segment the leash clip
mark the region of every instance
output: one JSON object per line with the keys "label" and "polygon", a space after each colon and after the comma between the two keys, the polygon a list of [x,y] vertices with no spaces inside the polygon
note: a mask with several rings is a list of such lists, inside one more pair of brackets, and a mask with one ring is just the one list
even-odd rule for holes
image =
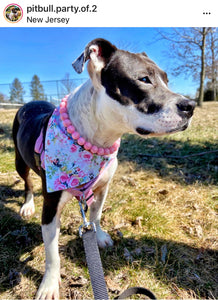
{"label": "leash clip", "polygon": [[[83,223],[84,224],[80,225],[79,230],[79,236],[82,237],[83,233],[83,228],[88,229],[88,227],[91,227],[91,230],[95,232],[96,232],[96,227],[94,223],[95,222],[87,222],[86,216],[85,213],[87,210],[87,206],[86,201],[82,200],[84,201],[79,201],[80,209],[81,214],[83,219]],[[84,204],[84,209],[83,207]]]}

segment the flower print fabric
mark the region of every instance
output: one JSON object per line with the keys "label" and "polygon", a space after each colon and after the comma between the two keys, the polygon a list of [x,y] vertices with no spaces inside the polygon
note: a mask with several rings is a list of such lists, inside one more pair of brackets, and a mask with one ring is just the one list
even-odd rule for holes
{"label": "flower print fabric", "polygon": [[45,144],[44,165],[45,163],[46,178],[47,192],[51,192],[68,189],[73,189],[90,182],[95,182],[109,164],[117,155],[117,151],[113,154],[102,156],[97,155],[85,150],[82,146],[78,145],[77,143],[67,131],[60,118],[59,108],[56,108],[53,113],[49,121],[46,134]]}

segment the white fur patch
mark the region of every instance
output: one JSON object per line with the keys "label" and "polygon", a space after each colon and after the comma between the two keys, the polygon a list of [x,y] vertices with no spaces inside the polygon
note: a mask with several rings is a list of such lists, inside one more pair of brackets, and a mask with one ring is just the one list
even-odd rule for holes
{"label": "white fur patch", "polygon": [[58,241],[60,229],[60,224],[59,219],[56,215],[50,224],[46,225],[42,225],[42,230],[44,245],[45,245],[46,259],[45,273],[36,296],[36,300],[49,299],[59,299],[59,294],[60,272],[60,259],[58,251]]}
{"label": "white fur patch", "polygon": [[100,56],[99,51],[99,47],[96,45],[92,45],[90,48],[91,51],[90,58],[95,68],[95,72],[100,72],[105,65],[104,59]]}
{"label": "white fur patch", "polygon": [[34,197],[33,194],[28,194],[27,199],[26,199],[24,204],[22,206],[20,210],[20,215],[24,217],[29,217],[35,213]]}

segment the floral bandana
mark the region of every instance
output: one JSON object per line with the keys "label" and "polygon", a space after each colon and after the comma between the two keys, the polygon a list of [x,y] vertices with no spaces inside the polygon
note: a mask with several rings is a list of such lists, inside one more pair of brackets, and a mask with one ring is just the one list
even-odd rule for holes
{"label": "floral bandana", "polygon": [[[46,175],[46,179],[47,193],[63,190],[69,190],[73,195],[77,197],[82,195],[86,197],[90,195],[91,188],[94,183],[102,174],[106,168],[114,159],[117,155],[118,150],[112,154],[102,156],[95,154],[93,154],[85,149],[77,143],[67,131],[60,117],[59,107],[54,110],[54,111],[49,121],[46,133],[45,146],[45,150],[42,165],[45,169]],[[82,184],[82,190],[80,187]]]}

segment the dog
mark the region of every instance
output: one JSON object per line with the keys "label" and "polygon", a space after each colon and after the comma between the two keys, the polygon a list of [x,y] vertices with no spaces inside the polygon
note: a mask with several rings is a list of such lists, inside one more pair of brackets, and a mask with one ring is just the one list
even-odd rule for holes
{"label": "dog", "polygon": [[[97,239],[99,247],[113,246],[113,242],[110,236],[100,228],[100,222],[103,205],[107,195],[109,184],[117,167],[117,148],[110,150],[124,133],[132,133],[144,138],[169,134],[185,130],[190,124],[195,106],[195,102],[171,91],[168,87],[167,74],[162,70],[144,53],[133,53],[119,49],[108,41],[101,38],[97,38],[88,43],[81,55],[72,64],[77,73],[81,73],[87,61],[90,79],[74,91],[63,100],[62,115],[63,122],[68,120],[67,129],[68,133],[83,136],[83,141],[77,137],[70,149],[65,149],[70,152],[80,141],[88,150],[83,149],[78,153],[85,153],[90,156],[102,151],[108,156],[114,156],[101,174],[94,182],[91,188],[95,198],[90,206],[90,221],[95,223]],[[35,145],[40,135],[44,146],[46,142],[46,130],[53,130],[54,122],[50,120],[57,109],[51,103],[40,101],[26,103],[17,113],[13,125],[13,134],[16,157],[16,169],[25,182],[25,201],[20,212],[22,216],[31,216],[34,212],[33,187],[29,174],[30,167],[42,178],[42,191],[44,198],[42,217],[42,232],[46,256],[45,273],[35,299],[58,299],[59,295],[60,273],[60,260],[58,250],[58,240],[60,229],[60,214],[65,204],[72,199],[72,191],[63,185],[64,190],[48,191],[46,173],[43,168],[39,167],[35,154]],[[59,158],[50,162],[59,171],[63,164]],[[52,144],[52,136],[46,144]],[[74,131],[70,129],[73,123]],[[89,148],[94,144],[96,148]],[[67,142],[71,141],[68,135]],[[59,117],[57,111],[55,117]]]}
{"label": "dog", "polygon": [[18,8],[12,7],[10,13],[9,13],[6,15],[8,19],[12,21],[16,21],[19,15],[19,13],[17,12],[19,12]]}

